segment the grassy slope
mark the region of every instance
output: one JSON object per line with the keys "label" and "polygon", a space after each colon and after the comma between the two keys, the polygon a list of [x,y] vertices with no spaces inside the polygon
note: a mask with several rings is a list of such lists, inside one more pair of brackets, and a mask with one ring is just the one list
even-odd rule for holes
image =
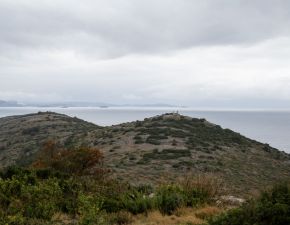
{"label": "grassy slope", "polygon": [[135,183],[159,183],[163,180],[173,180],[187,173],[212,173],[224,178],[232,192],[249,193],[253,190],[269,185],[280,179],[286,179],[290,177],[289,155],[268,146],[249,139],[232,131],[210,123],[203,119],[196,119],[175,114],[167,114],[150,118],[144,120],[102,128],[78,119],[54,113],[42,113],[30,115],[4,118],[0,120],[0,161],[2,166],[17,162],[22,163],[29,161],[41,145],[44,140],[51,138],[58,140],[64,146],[78,146],[84,144],[95,146],[99,148],[104,152],[106,165],[111,168],[116,177]]}

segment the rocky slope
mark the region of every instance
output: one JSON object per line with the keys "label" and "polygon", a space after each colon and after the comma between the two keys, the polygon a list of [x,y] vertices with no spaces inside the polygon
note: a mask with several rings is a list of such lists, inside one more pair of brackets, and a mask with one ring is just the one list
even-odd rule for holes
{"label": "rocky slope", "polygon": [[138,121],[107,127],[102,127],[74,118],[59,114],[47,112],[22,116],[5,117],[0,119],[0,165],[3,167],[14,164],[26,164],[32,161],[45,140],[52,139],[67,147],[86,145],[94,146],[102,150],[105,156],[105,165],[112,169],[112,174],[120,179],[127,180],[134,183],[156,183],[175,179],[186,174],[212,173],[223,178],[231,190],[246,193],[267,186],[281,179],[290,179],[290,156],[269,146],[247,138],[228,129],[224,129],[203,119],[198,119],[187,117],[177,114],[166,114]]}

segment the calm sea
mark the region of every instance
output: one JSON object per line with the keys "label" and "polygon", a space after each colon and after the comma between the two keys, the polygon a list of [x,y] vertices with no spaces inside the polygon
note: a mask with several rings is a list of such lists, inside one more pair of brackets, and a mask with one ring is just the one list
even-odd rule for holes
{"label": "calm sea", "polygon": [[25,114],[30,113],[35,113],[41,111],[51,111],[66,114],[70,116],[75,116],[84,120],[95,123],[95,124],[105,126],[137,120],[141,120],[147,117],[158,115],[168,112],[173,112],[178,110],[179,113],[193,117],[200,118],[205,118],[209,121],[220,125],[224,128],[228,128],[240,133],[248,137],[264,143],[268,143],[272,146],[290,153],[290,111],[218,111],[196,110],[188,108],[182,108],[178,109],[172,108],[130,108],[126,107],[122,108],[96,108],[92,107],[54,108],[16,107],[0,108],[0,117]]}

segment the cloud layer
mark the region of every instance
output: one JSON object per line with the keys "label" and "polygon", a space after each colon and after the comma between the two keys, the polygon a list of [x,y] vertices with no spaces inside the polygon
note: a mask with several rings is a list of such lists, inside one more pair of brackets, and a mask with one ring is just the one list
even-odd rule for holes
{"label": "cloud layer", "polygon": [[117,103],[148,103],[161,102],[206,107],[273,107],[290,107],[290,68],[289,64],[290,50],[290,16],[288,12],[290,1],[283,0],[272,1],[268,0],[237,1],[215,0],[194,1],[184,0],[168,0],[152,1],[130,0],[82,1],[68,0],[56,1],[18,0],[14,1],[0,0],[0,99],[14,99],[22,101],[61,101],[65,100],[106,101]]}

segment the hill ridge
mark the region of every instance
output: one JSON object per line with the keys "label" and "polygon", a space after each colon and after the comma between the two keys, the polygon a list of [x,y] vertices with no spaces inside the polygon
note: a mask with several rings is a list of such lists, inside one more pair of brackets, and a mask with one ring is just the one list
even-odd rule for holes
{"label": "hill ridge", "polygon": [[48,139],[53,139],[66,148],[72,148],[83,145],[93,146],[100,149],[105,155],[105,165],[111,169],[113,175],[120,179],[135,183],[159,183],[162,177],[167,180],[173,180],[187,173],[210,173],[219,176],[232,185],[235,191],[249,192],[262,186],[268,185],[280,179],[286,179],[290,177],[290,155],[286,153],[241,135],[229,129],[225,129],[204,119],[193,118],[175,113],[168,113],[147,118],[141,121],[134,121],[111,126],[102,127],[79,119],[52,112],[41,112],[34,114],[0,118],[0,166],[4,167],[15,164],[20,165],[26,165],[34,160],[44,141]]}

